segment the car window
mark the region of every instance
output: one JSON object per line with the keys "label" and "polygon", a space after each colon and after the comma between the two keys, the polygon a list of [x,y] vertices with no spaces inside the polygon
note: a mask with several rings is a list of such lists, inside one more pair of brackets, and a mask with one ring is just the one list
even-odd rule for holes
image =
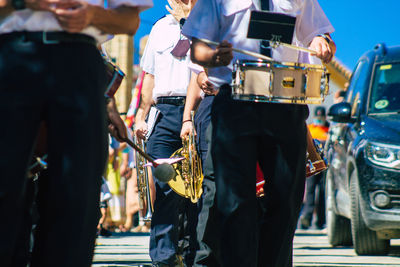
{"label": "car window", "polygon": [[380,64],[375,66],[373,84],[370,96],[369,107],[369,113],[377,113],[400,112],[400,62],[395,63],[385,64]]}
{"label": "car window", "polygon": [[346,97],[346,101],[352,106],[352,114],[350,115],[354,116],[358,113],[359,107],[360,99],[365,89],[368,88],[368,82],[370,77],[369,72],[368,62],[366,59],[362,59],[357,65],[353,74],[348,90]]}

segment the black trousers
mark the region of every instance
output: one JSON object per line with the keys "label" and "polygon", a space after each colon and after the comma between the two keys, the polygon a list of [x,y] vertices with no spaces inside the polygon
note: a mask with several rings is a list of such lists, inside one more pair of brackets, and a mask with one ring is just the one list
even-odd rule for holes
{"label": "black trousers", "polygon": [[199,105],[195,119],[199,150],[202,159],[203,173],[204,177],[203,182],[203,192],[198,207],[199,211],[197,228],[197,236],[198,248],[196,252],[195,263],[196,267],[204,266],[211,267],[219,266],[218,260],[218,256],[220,244],[217,210],[215,200],[215,185],[214,172],[210,148],[211,144],[212,127],[211,122],[211,106],[215,96],[206,96]]}
{"label": "black trousers", "polygon": [[[212,123],[213,127],[211,151],[215,173],[217,210],[220,221],[221,247],[222,266],[240,266],[247,267],[252,266],[273,267],[292,266],[292,245],[296,224],[304,193],[306,150],[306,127],[305,120],[308,115],[308,110],[306,106],[284,104],[256,103],[235,101],[231,99],[229,86],[223,86],[213,102],[212,109]],[[255,183],[256,179],[256,167],[257,159],[266,178],[265,191],[265,197],[262,204],[265,210],[260,219],[257,215],[258,211]]]}
{"label": "black trousers", "polygon": [[326,172],[323,172],[316,175],[307,178],[306,183],[306,188],[305,201],[303,206],[302,215],[312,223],[313,214],[316,210],[316,226],[320,229],[324,227],[325,223],[325,176]]}
{"label": "black trousers", "polygon": [[33,42],[27,42],[16,38],[4,40],[0,38],[0,92],[2,121],[4,126],[0,132],[0,146],[3,152],[0,167],[2,174],[0,178],[0,211],[2,215],[0,222],[0,266],[18,266],[14,263],[17,236],[20,230],[25,192],[27,167],[31,160],[34,145],[40,122],[45,120],[48,131],[48,178],[39,180],[38,204],[40,219],[37,229],[31,266],[91,266],[99,208],[100,182],[107,156],[104,147],[108,144],[105,123],[105,108],[104,93],[106,84],[104,63],[95,46],[89,44],[77,43],[45,45]]}

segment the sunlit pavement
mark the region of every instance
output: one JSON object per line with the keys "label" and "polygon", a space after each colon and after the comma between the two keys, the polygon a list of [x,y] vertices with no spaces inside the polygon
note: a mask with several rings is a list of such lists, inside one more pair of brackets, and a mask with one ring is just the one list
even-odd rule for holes
{"label": "sunlit pavement", "polygon": [[101,237],[97,239],[96,244],[95,254],[92,267],[109,266],[107,267],[116,266],[144,266],[142,267],[152,266],[148,252],[149,244],[149,234],[141,233],[112,233],[114,234],[110,237],[105,238]]}
{"label": "sunlit pavement", "polygon": [[[332,248],[329,244],[324,230],[297,230],[294,242],[294,267],[306,267],[313,266],[324,267],[341,266],[356,267],[362,266],[373,267],[379,267],[386,266],[391,267],[395,266],[400,267],[400,239],[391,241],[391,249],[388,256],[357,256],[352,247],[346,247]],[[149,238],[149,234],[125,233],[114,233],[111,237],[105,238],[98,238],[93,265],[93,267],[108,266],[141,266],[146,267],[151,266],[148,252]]]}
{"label": "sunlit pavement", "polygon": [[297,230],[294,242],[294,266],[298,267],[315,266],[321,267],[340,266],[338,267],[347,266],[355,267],[362,266],[374,267],[391,266],[400,266],[400,241],[399,239],[391,241],[391,248],[388,256],[357,256],[354,251],[353,247],[340,247],[334,248],[329,245],[325,230]]}

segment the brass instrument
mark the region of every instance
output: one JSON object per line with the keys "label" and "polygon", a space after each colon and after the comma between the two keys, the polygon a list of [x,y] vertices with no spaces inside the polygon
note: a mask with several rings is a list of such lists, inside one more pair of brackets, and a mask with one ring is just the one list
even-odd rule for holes
{"label": "brass instrument", "polygon": [[176,177],[168,182],[169,186],[178,194],[186,198],[190,198],[191,202],[196,203],[199,199],[203,191],[202,188],[203,177],[201,161],[196,149],[194,127],[194,112],[191,113],[193,130],[191,134],[182,140],[183,147],[174,152],[171,157],[183,157],[185,158],[181,161],[172,165],[175,170],[177,174]]}
{"label": "brass instrument", "polygon": [[[145,221],[151,221],[153,211],[154,211],[152,203],[150,190],[149,179],[148,167],[144,166],[147,162],[145,158],[139,153],[135,151],[135,157],[137,176],[137,181],[139,200],[139,207],[142,211],[147,205],[147,210],[146,214],[143,219]],[[135,138],[136,144],[143,152],[145,149],[145,144],[143,140],[139,140]]]}

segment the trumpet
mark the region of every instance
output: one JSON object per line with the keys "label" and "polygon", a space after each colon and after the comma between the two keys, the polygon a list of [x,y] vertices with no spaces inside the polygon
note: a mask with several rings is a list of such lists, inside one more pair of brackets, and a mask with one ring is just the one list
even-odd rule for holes
{"label": "trumpet", "polygon": [[[137,176],[137,181],[139,200],[139,207],[141,210],[145,209],[147,204],[147,211],[143,219],[145,221],[151,221],[153,211],[154,211],[152,203],[150,190],[149,179],[148,167],[145,166],[146,160],[144,156],[137,152],[135,152],[135,157]],[[143,140],[139,140],[135,137],[136,144],[143,152],[145,149],[145,144]]]}
{"label": "trumpet", "polygon": [[169,186],[178,194],[186,198],[190,198],[191,202],[197,203],[203,191],[202,189],[203,175],[202,171],[201,160],[196,149],[194,127],[194,111],[191,112],[193,130],[191,134],[182,140],[183,147],[174,152],[171,157],[183,157],[185,158],[181,161],[172,165],[177,175],[172,179],[168,182]]}

